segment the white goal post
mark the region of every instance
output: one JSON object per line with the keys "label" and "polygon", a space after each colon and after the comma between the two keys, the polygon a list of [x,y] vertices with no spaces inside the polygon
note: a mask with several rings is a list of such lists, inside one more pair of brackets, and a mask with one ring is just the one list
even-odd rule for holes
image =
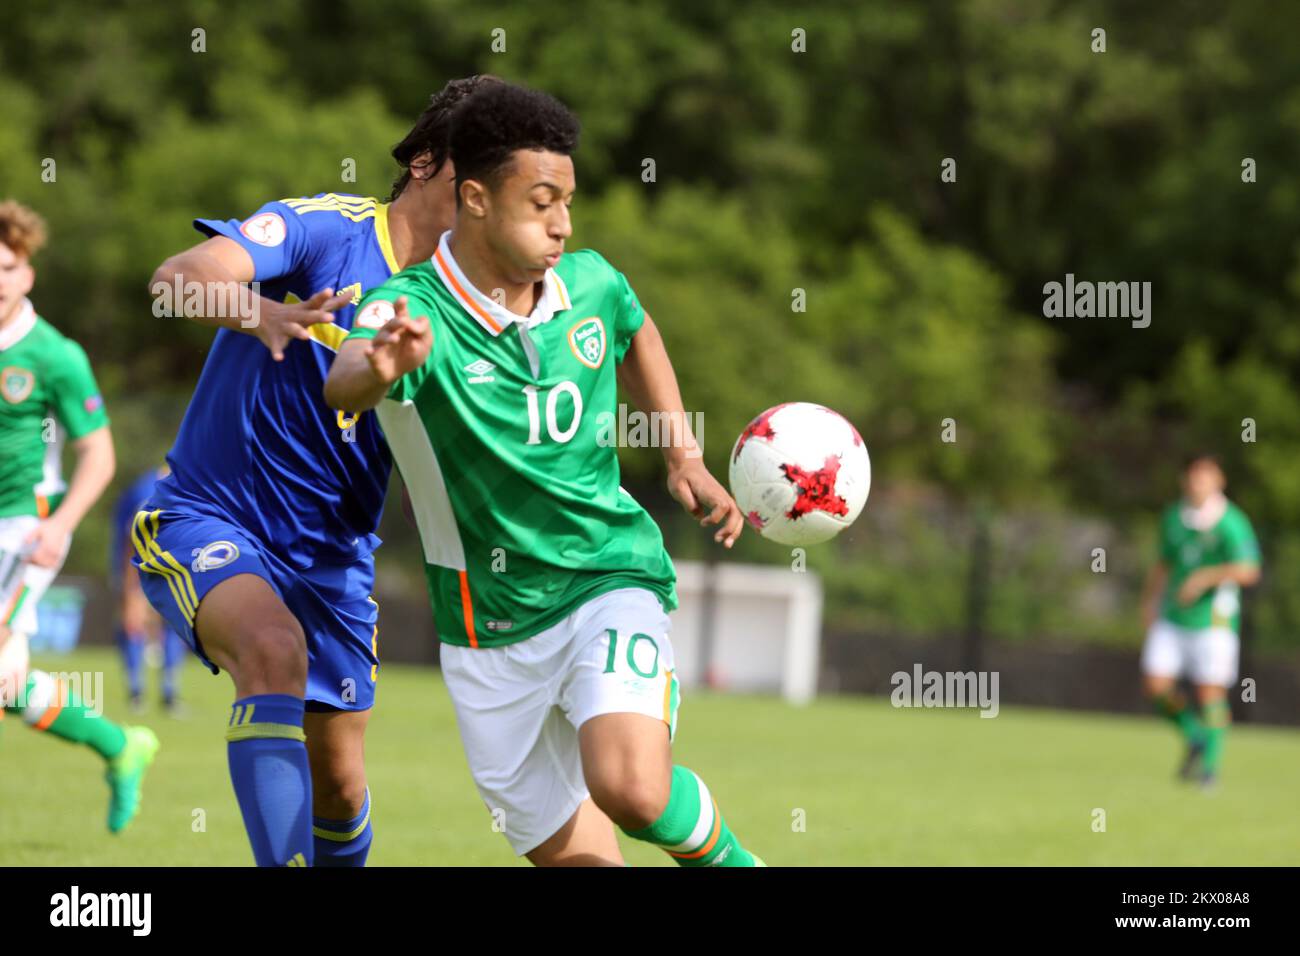
{"label": "white goal post", "polygon": [[671,616],[677,676],[683,685],[742,692],[778,692],[790,703],[803,704],[815,698],[819,669],[823,593],[820,578],[815,574],[766,565],[716,564],[676,561],[679,607]]}

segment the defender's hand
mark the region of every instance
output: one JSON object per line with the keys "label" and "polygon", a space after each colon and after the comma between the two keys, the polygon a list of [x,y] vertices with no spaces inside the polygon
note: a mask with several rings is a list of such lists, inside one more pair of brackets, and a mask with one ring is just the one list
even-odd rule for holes
{"label": "defender's hand", "polygon": [[708,471],[697,457],[669,470],[668,487],[670,493],[690,514],[699,519],[702,526],[721,525],[714,536],[714,540],[723,543],[725,547],[731,548],[743,529],[744,517],[736,503],[721,484]]}
{"label": "defender's hand", "polygon": [[257,323],[249,327],[249,331],[271,351],[275,362],[283,361],[284,350],[293,340],[307,340],[311,338],[309,329],[312,325],[333,322],[334,312],[353,301],[353,295],[334,294],[332,289],[324,289],[314,294],[307,301],[292,303],[276,303],[263,300]]}
{"label": "defender's hand", "polygon": [[407,309],[407,298],[403,295],[394,302],[395,317],[379,330],[366,348],[365,353],[375,377],[385,384],[390,385],[408,373],[422,366],[429,356],[432,345],[432,330],[427,316],[412,320]]}

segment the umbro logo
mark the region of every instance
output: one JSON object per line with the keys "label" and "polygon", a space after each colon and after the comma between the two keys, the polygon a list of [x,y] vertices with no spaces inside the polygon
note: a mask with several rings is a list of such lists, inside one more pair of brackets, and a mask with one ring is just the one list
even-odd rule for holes
{"label": "umbro logo", "polygon": [[469,383],[474,384],[490,382],[494,381],[494,377],[487,374],[495,368],[494,364],[482,359],[478,359],[464,367],[464,370],[470,373]]}

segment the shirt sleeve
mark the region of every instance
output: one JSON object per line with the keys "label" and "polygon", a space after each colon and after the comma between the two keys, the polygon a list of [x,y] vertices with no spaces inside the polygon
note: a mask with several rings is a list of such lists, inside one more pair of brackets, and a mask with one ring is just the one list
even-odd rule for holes
{"label": "shirt sleeve", "polygon": [[71,439],[76,440],[110,424],[103,399],[84,350],[75,342],[67,341],[61,355],[50,372],[51,403],[56,417]]}
{"label": "shirt sleeve", "polygon": [[318,239],[329,237],[316,235],[333,223],[333,218],[325,215],[305,215],[297,213],[282,200],[265,204],[245,220],[194,219],[194,228],[209,236],[223,236],[236,242],[248,252],[254,264],[254,281],[266,282],[290,277],[308,272]]}
{"label": "shirt sleeve", "polygon": [[1237,514],[1237,520],[1225,524],[1224,529],[1226,550],[1229,561],[1233,563],[1259,563],[1260,557],[1258,543],[1252,526],[1244,514]]}
{"label": "shirt sleeve", "polygon": [[[431,322],[434,310],[429,307],[426,301],[402,283],[390,280],[366,294],[357,310],[352,328],[344,342],[356,339],[370,339],[395,316],[394,302],[403,296],[407,296],[407,311],[412,318],[429,317]],[[399,402],[413,399],[431,373],[434,353],[431,348],[429,357],[424,364],[397,381],[390,387],[387,397]]]}
{"label": "shirt sleeve", "polygon": [[614,279],[613,300],[614,324],[614,355],[616,364],[621,363],[635,335],[644,323],[645,312],[630,284],[622,273],[610,266]]}

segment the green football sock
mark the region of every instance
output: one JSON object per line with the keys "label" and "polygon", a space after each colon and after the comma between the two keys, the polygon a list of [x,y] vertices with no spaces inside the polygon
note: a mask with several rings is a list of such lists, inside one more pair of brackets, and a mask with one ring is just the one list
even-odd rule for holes
{"label": "green football sock", "polygon": [[1219,699],[1203,705],[1203,719],[1205,727],[1205,749],[1203,757],[1203,765],[1207,773],[1213,774],[1218,772],[1227,730],[1231,722],[1230,708],[1226,699]]}
{"label": "green football sock", "polygon": [[7,712],[21,714],[23,720],[33,728],[72,742],[86,745],[108,760],[122,751],[127,741],[122,728],[90,708],[62,682],[41,671],[28,672],[24,696],[19,706],[6,707]]}
{"label": "green football sock", "polygon": [[753,855],[743,848],[729,829],[703,781],[690,770],[681,766],[674,766],[669,800],[661,817],[648,827],[635,831],[623,830],[629,837],[656,845],[665,850],[681,866],[696,867],[705,866],[746,867],[758,865]]}
{"label": "green football sock", "polygon": [[1194,745],[1201,742],[1204,737],[1205,729],[1193,710],[1182,695],[1174,693],[1156,695],[1153,701],[1156,711],[1176,725],[1182,733],[1189,744]]}

